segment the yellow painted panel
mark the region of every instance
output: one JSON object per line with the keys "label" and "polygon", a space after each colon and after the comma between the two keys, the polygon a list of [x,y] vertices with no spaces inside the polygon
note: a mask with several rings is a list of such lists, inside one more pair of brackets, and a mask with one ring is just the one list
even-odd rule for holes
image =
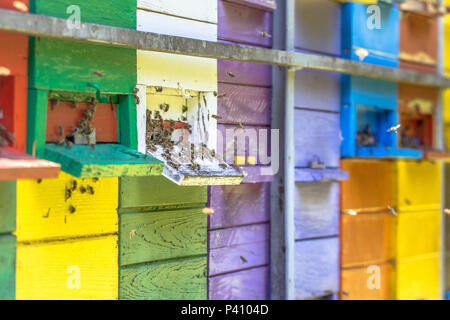
{"label": "yellow painted panel", "polygon": [[433,211],[415,212],[399,212],[396,221],[396,231],[394,250],[396,244],[396,250],[395,257],[398,258],[412,257],[427,254],[438,253],[440,249],[440,236],[441,212],[437,210]]}
{"label": "yellow painted panel", "polygon": [[[444,28],[443,29],[443,35],[444,39],[443,43],[444,49],[444,62],[443,60],[444,66],[444,76],[448,77],[449,75],[450,77],[450,17],[449,15],[445,15],[443,19]],[[446,5],[450,7],[450,3]]]}
{"label": "yellow painted panel", "polygon": [[395,282],[396,286],[395,290],[396,294],[395,298],[399,300],[436,300],[440,299],[439,288],[440,275],[439,274],[439,266],[440,262],[438,254],[435,256],[403,262],[397,264],[396,277]]}
{"label": "yellow painted panel", "polygon": [[118,236],[106,236],[102,237],[29,245],[19,244],[17,250],[16,291],[17,300],[40,299],[55,299],[59,300],[80,299],[118,299]]}
{"label": "yellow painted panel", "polygon": [[117,212],[118,204],[118,178],[84,179],[78,179],[61,171],[58,179],[45,179],[41,181],[33,180],[23,180],[17,182],[17,236],[18,242],[65,238],[69,237],[116,233],[118,229],[118,216]]}
{"label": "yellow painted panel", "polygon": [[[450,124],[450,89],[445,89],[443,92],[443,96],[444,114],[444,123],[449,124]],[[449,47],[450,45],[450,38],[449,40]],[[450,58],[450,51],[449,53],[449,60]],[[448,75],[445,76],[450,76],[450,74]],[[450,69],[450,64],[449,67]]]}
{"label": "yellow painted panel", "polygon": [[396,182],[397,184],[395,198],[399,211],[412,210],[425,210],[440,209],[441,205],[441,171],[442,166],[440,162],[406,160],[396,161]]}

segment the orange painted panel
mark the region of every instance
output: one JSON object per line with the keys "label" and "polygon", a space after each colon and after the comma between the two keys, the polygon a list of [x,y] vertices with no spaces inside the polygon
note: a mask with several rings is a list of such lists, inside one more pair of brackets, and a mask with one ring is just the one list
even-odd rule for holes
{"label": "orange painted panel", "polygon": [[[367,267],[347,269],[341,269],[341,283],[340,300],[389,300],[391,293],[390,287],[391,285],[391,273],[392,267],[390,263],[382,264],[374,266],[379,268],[377,272]],[[379,286],[377,286],[374,278],[369,278],[376,276],[375,272],[379,275]]]}
{"label": "orange painted panel", "polygon": [[341,263],[342,267],[359,266],[388,261],[391,257],[391,235],[392,214],[389,212],[384,213],[373,213],[359,214],[355,216],[344,214],[341,215]]}
{"label": "orange painted panel", "polygon": [[342,170],[349,172],[349,180],[341,182],[341,209],[346,210],[383,211],[389,206],[393,207],[392,200],[392,175],[393,167],[391,161],[366,160],[352,159],[345,159],[341,161]]}
{"label": "orange painted panel", "polygon": [[2,71],[2,75],[16,75],[27,76],[28,60],[28,36],[16,33],[12,33],[0,31],[0,41],[2,45],[0,45],[0,67]]}
{"label": "orange painted panel", "polygon": [[[82,117],[83,111],[90,107],[90,103],[86,103],[78,102],[74,109],[72,102],[67,102],[59,101],[53,108],[49,100],[48,106],[47,117],[46,142],[53,142],[65,139],[59,136],[58,129],[61,126],[64,136],[71,132],[71,127],[78,127],[77,123]],[[97,103],[96,110],[92,123],[93,127],[96,129],[96,138],[97,142],[118,142],[117,109],[117,105],[112,105],[108,103]]]}
{"label": "orange painted panel", "polygon": [[28,12],[29,10],[29,0],[0,0],[0,8],[2,9],[13,10],[17,11]]}

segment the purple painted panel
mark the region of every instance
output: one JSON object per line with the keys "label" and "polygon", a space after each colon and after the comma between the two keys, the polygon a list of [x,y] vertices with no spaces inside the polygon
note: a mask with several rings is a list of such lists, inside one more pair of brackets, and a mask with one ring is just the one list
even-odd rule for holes
{"label": "purple painted panel", "polygon": [[349,173],[338,169],[321,169],[299,168],[295,168],[295,176],[294,180],[297,182],[304,182],[323,181],[327,181],[332,180],[336,181],[347,180],[349,179]]}
{"label": "purple painted panel", "polygon": [[268,223],[263,224],[210,231],[209,236],[210,249],[208,258],[209,264],[209,276],[245,269],[253,267],[267,265],[269,262],[269,239],[270,235]]}
{"label": "purple painted panel", "polygon": [[295,121],[296,125],[295,132],[295,150],[296,148],[295,163],[295,167],[308,167],[310,161],[313,161],[315,157],[319,157],[321,162],[324,162],[327,168],[338,168],[340,165],[340,119],[339,114],[335,113],[301,110],[295,109]]}
{"label": "purple painted panel", "polygon": [[324,182],[320,183],[312,182],[304,182],[300,183],[296,183],[295,204],[295,240],[319,237],[333,236],[339,234],[339,215],[340,211],[339,200],[339,195],[340,187],[339,182]]}
{"label": "purple painted panel", "polygon": [[256,45],[267,47],[272,47],[273,16],[271,12],[218,0],[218,38],[224,40]]}
{"label": "purple painted panel", "polygon": [[240,84],[258,86],[271,87],[272,83],[272,67],[268,65],[256,63],[233,61],[225,60],[218,60],[218,81],[225,83]]}
{"label": "purple painted panel", "polygon": [[272,93],[270,88],[237,85],[225,84],[218,84],[218,90],[219,94],[222,98],[218,98],[218,114],[221,118],[218,122],[225,123],[238,123],[256,125],[270,125],[271,115],[271,95]]}
{"label": "purple painted panel", "polygon": [[315,70],[304,69],[296,72],[295,83],[295,106],[310,109],[316,109],[339,112],[340,110],[340,74],[330,72]]}
{"label": "purple painted panel", "polygon": [[275,168],[273,168],[270,166],[245,166],[243,167],[235,167],[235,169],[239,170],[244,173],[245,176],[242,182],[243,184],[253,183],[272,182],[274,178],[274,172]]}
{"label": "purple painted panel", "polygon": [[208,283],[208,298],[211,300],[266,300],[270,299],[269,292],[270,288],[269,277],[269,267],[265,266],[261,267],[213,277],[209,278]]}
{"label": "purple painted panel", "polygon": [[226,0],[226,1],[239,4],[261,9],[265,10],[272,11],[276,9],[276,1],[274,0]]}
{"label": "purple painted panel", "polygon": [[270,183],[257,183],[255,184],[248,184],[233,186],[210,186],[210,207],[214,209],[214,214],[209,217],[209,228],[224,228],[241,225],[255,223],[266,222],[270,220]]}
{"label": "purple painted panel", "polygon": [[336,293],[339,287],[339,239],[337,238],[330,238],[310,240],[300,241],[296,242],[295,251],[295,283],[296,299],[302,299],[311,298]]}
{"label": "purple painted panel", "polygon": [[306,50],[328,54],[336,56],[340,56],[341,46],[341,4],[335,1],[323,0],[295,0],[295,47]]}

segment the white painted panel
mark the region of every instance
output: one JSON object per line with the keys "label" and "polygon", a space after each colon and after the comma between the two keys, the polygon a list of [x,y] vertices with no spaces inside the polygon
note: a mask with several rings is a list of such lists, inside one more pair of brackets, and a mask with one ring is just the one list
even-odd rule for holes
{"label": "white painted panel", "polygon": [[217,24],[218,20],[217,4],[217,0],[138,0],[137,6],[142,9],[151,10],[157,12],[173,15]]}
{"label": "white painted panel", "polygon": [[137,124],[138,144],[138,151],[142,153],[146,153],[146,98],[147,94],[146,93],[146,86],[140,85],[135,86],[139,90],[137,94],[140,102],[136,105],[137,113]]}

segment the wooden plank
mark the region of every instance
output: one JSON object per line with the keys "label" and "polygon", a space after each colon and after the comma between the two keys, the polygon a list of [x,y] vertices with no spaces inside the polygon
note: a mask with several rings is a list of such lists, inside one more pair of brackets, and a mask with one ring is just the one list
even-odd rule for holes
{"label": "wooden plank", "polygon": [[335,181],[348,180],[349,177],[348,172],[337,169],[322,169],[300,168],[295,168],[295,177],[294,175],[295,182],[312,182],[316,181],[320,182],[327,181]]}
{"label": "wooden plank", "polygon": [[215,210],[214,214],[209,217],[209,228],[226,228],[241,225],[256,223],[266,222],[270,220],[269,214],[270,188],[270,183],[256,183],[254,184],[244,184],[236,186],[214,186],[210,187],[210,191],[209,206]]}
{"label": "wooden plank", "polygon": [[218,39],[256,45],[267,47],[272,47],[272,39],[273,27],[272,14],[273,13],[227,2],[220,0],[218,3],[218,24],[219,28],[218,33]]}
{"label": "wooden plank", "polygon": [[181,2],[177,0],[137,0],[137,6],[138,8],[180,17],[217,24],[217,0],[194,0],[187,2]]}
{"label": "wooden plank", "polygon": [[374,264],[387,261],[391,258],[391,243],[393,235],[391,239],[391,227],[393,215],[389,212],[383,212],[379,213],[371,213],[359,214],[355,216],[344,214],[341,217],[341,264],[343,268],[348,267]]}
{"label": "wooden plank", "polygon": [[176,208],[202,206],[207,202],[207,187],[181,187],[163,177],[124,177],[120,178],[119,197],[119,205],[120,209],[129,208],[147,207]]}
{"label": "wooden plank", "polygon": [[263,267],[255,268],[247,270],[244,270],[233,273],[211,277],[208,280],[208,300],[269,300],[269,267],[265,266]]}
{"label": "wooden plank", "polygon": [[325,239],[319,239],[300,241],[295,242],[295,291],[296,299],[312,298],[316,296],[337,292],[339,285],[339,238],[327,238]]}
{"label": "wooden plank", "polygon": [[341,41],[340,28],[336,27],[341,25],[341,8],[340,4],[334,1],[324,0],[295,0],[295,47],[301,49],[305,49],[309,51],[318,52],[336,56],[340,56],[341,50]]}
{"label": "wooden plank", "polygon": [[48,100],[48,91],[40,90],[30,89],[28,90],[27,131],[27,141],[26,152],[34,156],[42,156],[44,152],[45,144],[45,132],[47,117],[46,113]]}
{"label": "wooden plank", "polygon": [[[26,12],[28,11],[29,1],[29,0],[14,1],[8,0],[0,0],[0,8],[5,9],[19,11]],[[20,2],[21,3],[16,3],[16,2]]]}
{"label": "wooden plank", "polygon": [[0,300],[15,300],[16,282],[16,237],[12,235],[2,235],[0,238]]}
{"label": "wooden plank", "polygon": [[16,290],[16,299],[21,300],[33,300],[37,299],[50,300],[110,300],[117,299],[118,293],[118,253],[117,236],[104,236],[106,237],[87,238],[80,240],[69,240],[50,243],[44,243],[28,245],[19,244],[17,249]]}
{"label": "wooden plank", "polygon": [[295,163],[295,167],[309,167],[309,162],[317,160],[317,157],[323,162],[327,168],[338,168],[340,164],[340,139],[339,135],[340,127],[340,123],[339,114],[295,109],[295,146],[296,150]]}
{"label": "wooden plank", "polygon": [[118,206],[118,178],[88,179],[78,179],[61,171],[59,179],[27,180],[21,180],[17,182],[17,235],[19,243],[47,239],[53,240],[73,237],[118,233],[118,218],[116,210]]}
{"label": "wooden plank", "polygon": [[135,102],[134,97],[130,95],[124,96],[119,96],[119,111],[120,133],[120,143],[125,146],[134,150],[137,150],[138,146],[137,129],[137,114]]}
{"label": "wooden plank", "polygon": [[140,266],[120,269],[119,280],[120,284],[119,295],[119,299],[124,300],[203,300],[207,299],[206,257],[199,257],[168,261]]}
{"label": "wooden plank", "polygon": [[3,43],[11,45],[0,47],[0,66],[9,69],[10,75],[27,77],[27,71],[28,67],[27,63],[28,59],[28,36],[16,33],[12,33],[8,32],[0,31],[0,37]]}
{"label": "wooden plank", "polygon": [[[343,269],[341,272],[341,285],[340,300],[391,300],[391,279],[392,265],[389,263],[384,263],[373,266],[381,268],[379,269],[369,269],[369,266],[359,268]],[[379,287],[368,287],[368,282],[373,284],[370,277],[376,276],[377,274],[379,277]]]}
{"label": "wooden plank", "polygon": [[68,173],[80,178],[107,177],[134,176],[139,176],[160,175],[164,168],[164,164],[155,158],[138,152],[119,144],[97,144],[94,149],[86,145],[74,145],[70,148],[53,144],[46,144],[45,149],[44,158],[54,161],[61,164],[61,169]]}
{"label": "wooden plank", "polygon": [[304,183],[296,183],[295,204],[295,240],[310,238],[331,236],[339,234],[339,182],[324,182],[322,183],[310,182]]}
{"label": "wooden plank", "polygon": [[120,244],[119,265],[122,266],[147,262],[158,261],[197,255],[206,254],[207,246],[206,240],[207,236],[206,223],[207,225],[207,216],[199,209],[189,209],[185,210],[120,214]]}
{"label": "wooden plank", "polygon": [[220,83],[218,86],[218,94],[224,98],[218,98],[218,115],[222,118],[217,121],[219,122],[224,123],[238,123],[256,125],[270,125],[271,105],[271,100],[272,90],[269,88],[244,86]]}
{"label": "wooden plank", "polygon": [[217,80],[222,83],[239,84],[243,85],[256,86],[270,87],[272,84],[272,67],[269,65],[254,63],[236,61],[222,60],[218,60],[217,69]]}
{"label": "wooden plank", "polygon": [[253,267],[267,265],[269,262],[269,224],[258,224],[249,226],[237,227],[212,231],[209,232],[209,253],[208,262],[209,276],[211,276]]}
{"label": "wooden plank", "polygon": [[270,11],[275,10],[276,8],[276,0],[226,0],[226,1],[251,7],[265,10]]}
{"label": "wooden plank", "polygon": [[16,181],[0,181],[0,234],[6,233],[10,233],[16,230]]}
{"label": "wooden plank", "polygon": [[306,69],[296,72],[295,83],[295,106],[311,109],[315,109],[328,111],[339,112],[341,107],[340,98],[340,75],[335,73]]}
{"label": "wooden plank", "polygon": [[437,73],[437,65],[431,65],[413,62],[409,61],[401,60],[399,62],[399,68],[403,69],[407,69],[420,72],[435,74]]}

